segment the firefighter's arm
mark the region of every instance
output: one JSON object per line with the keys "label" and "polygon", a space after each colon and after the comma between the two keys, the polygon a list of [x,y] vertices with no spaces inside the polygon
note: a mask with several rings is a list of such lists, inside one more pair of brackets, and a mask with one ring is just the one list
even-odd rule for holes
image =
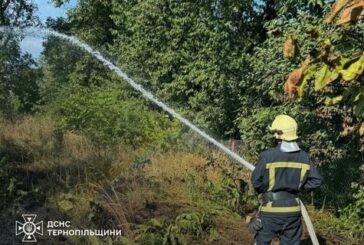
{"label": "firefighter's arm", "polygon": [[322,178],[318,170],[314,164],[310,160],[310,169],[308,174],[307,179],[304,185],[303,184],[303,188],[305,192],[309,192],[312,191],[321,186],[322,180]]}
{"label": "firefighter's arm", "polygon": [[264,157],[265,156],[261,155],[258,161],[252,174],[251,181],[252,179],[252,184],[256,192],[259,193],[259,194],[264,192],[264,188],[263,179],[265,170],[265,166],[266,162]]}

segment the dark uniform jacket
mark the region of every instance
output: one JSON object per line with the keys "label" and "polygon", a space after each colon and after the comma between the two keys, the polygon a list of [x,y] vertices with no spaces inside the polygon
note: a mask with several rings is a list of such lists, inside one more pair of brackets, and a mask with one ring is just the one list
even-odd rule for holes
{"label": "dark uniform jacket", "polygon": [[[278,146],[262,153],[258,162],[252,175],[252,183],[257,193],[260,194],[267,192],[276,192],[285,191],[296,195],[300,190],[311,191],[315,189],[321,185],[322,179],[318,171],[310,159],[309,155],[305,152],[301,150],[293,152],[282,152],[280,149],[279,143]],[[283,200],[277,200],[263,204],[261,208],[261,213],[264,214],[287,215],[300,215],[301,211],[298,197],[293,199]]]}

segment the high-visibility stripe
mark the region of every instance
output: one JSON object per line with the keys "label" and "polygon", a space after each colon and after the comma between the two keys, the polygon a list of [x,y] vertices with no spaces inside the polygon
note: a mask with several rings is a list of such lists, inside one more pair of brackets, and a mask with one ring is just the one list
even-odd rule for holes
{"label": "high-visibility stripe", "polygon": [[270,167],[269,170],[269,187],[268,191],[271,191],[275,184],[275,169],[274,167]]}
{"label": "high-visibility stripe", "polygon": [[310,165],[306,163],[292,162],[272,162],[274,163],[270,163],[266,164],[266,167],[267,169],[271,167],[271,166],[275,168],[281,168],[285,167],[290,168],[302,168],[303,166],[304,165],[308,167],[310,167]]}
{"label": "high-visibility stripe", "polygon": [[[296,206],[280,207],[276,207],[272,206],[272,202],[268,202],[266,205],[262,206],[260,210],[264,212],[281,213],[300,212],[301,210],[301,209],[300,205]],[[296,199],[297,203],[299,203],[299,199],[297,197]]]}
{"label": "high-visibility stripe", "polygon": [[299,187],[300,189],[303,183],[304,178],[306,174],[310,169],[310,165],[306,164],[303,164],[301,171],[301,174]]}
{"label": "high-visibility stripe", "polygon": [[273,162],[275,163],[270,163],[266,164],[266,169],[269,169],[269,186],[268,191],[271,191],[273,188],[275,184],[275,176],[276,168],[294,168],[301,169],[300,181],[299,188],[301,187],[305,174],[309,171],[310,167],[310,165],[305,163],[293,162]]}
{"label": "high-visibility stripe", "polygon": [[284,213],[299,212],[301,211],[301,207],[300,206],[288,207],[264,207],[264,205],[261,209],[262,212],[279,213]]}

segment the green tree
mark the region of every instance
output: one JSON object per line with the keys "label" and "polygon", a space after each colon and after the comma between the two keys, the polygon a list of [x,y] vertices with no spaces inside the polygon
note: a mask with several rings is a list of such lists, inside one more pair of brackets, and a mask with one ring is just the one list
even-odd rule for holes
{"label": "green tree", "polygon": [[39,98],[38,93],[38,88],[36,84],[38,73],[38,69],[35,67],[36,63],[29,54],[22,54],[19,45],[19,38],[11,34],[5,34],[1,44],[2,48],[0,52],[0,105],[1,103],[0,114],[7,116],[13,116],[17,113],[29,113],[37,102]]}
{"label": "green tree", "polygon": [[[30,112],[39,98],[38,93],[38,89],[36,85],[36,81],[38,74],[35,62],[29,54],[22,54],[19,44],[22,39],[23,38],[18,35],[2,30],[0,32],[0,105],[1,103],[0,112],[3,116],[13,116],[17,113]],[[21,27],[37,23],[37,19],[33,15],[35,8],[32,1],[24,0],[15,1],[13,0],[3,0],[0,4],[0,26],[19,26]]]}
{"label": "green tree", "polygon": [[0,3],[0,26],[24,26],[36,23],[38,21],[37,20],[34,16],[35,7],[32,1],[30,0],[2,0]]}
{"label": "green tree", "polygon": [[[82,38],[97,46],[106,47],[117,59],[122,66],[134,77],[141,81],[166,101],[178,108],[189,117],[221,136],[230,136],[237,135],[234,119],[239,106],[236,99],[239,88],[235,82],[243,71],[245,59],[243,53],[251,48],[257,35],[254,30],[258,22],[251,21],[257,14],[254,10],[254,1],[209,1],[201,2],[185,1],[181,2],[163,1],[156,3],[152,1],[119,1],[85,0],[80,2],[78,7],[70,13],[70,20],[75,26],[75,33]],[[245,39],[240,36],[243,32],[247,33]],[[111,19],[105,17],[106,12]],[[100,38],[95,33],[101,33]]]}
{"label": "green tree", "polygon": [[[120,3],[113,4],[115,11],[113,17],[116,27],[115,32],[116,38],[112,51],[120,54],[120,63],[130,64],[128,68],[134,73],[151,83],[146,84],[153,89],[163,99],[176,107],[188,117],[191,118],[201,126],[207,128],[220,137],[238,137],[234,120],[240,105],[237,100],[240,88],[238,82],[241,78],[241,74],[245,72],[245,54],[254,42],[254,22],[250,23],[248,19],[254,17],[253,1],[207,1],[198,3],[191,1],[177,2],[163,1],[156,5],[151,0],[142,2]],[[245,32],[245,38],[240,37]],[[245,19],[240,17],[245,15]]]}

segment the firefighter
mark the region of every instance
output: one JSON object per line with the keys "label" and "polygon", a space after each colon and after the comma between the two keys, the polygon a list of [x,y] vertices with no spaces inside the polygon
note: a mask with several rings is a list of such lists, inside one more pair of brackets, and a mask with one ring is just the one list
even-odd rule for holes
{"label": "firefighter", "polygon": [[298,139],[297,132],[297,123],[292,117],[285,115],[278,115],[269,128],[274,135],[277,143],[277,146],[262,153],[252,174],[252,183],[254,188],[259,195],[261,204],[259,212],[259,222],[252,226],[256,228],[256,234],[255,239],[257,245],[261,245],[270,244],[273,238],[278,237],[281,245],[299,245],[302,232],[300,201],[297,194],[301,191],[309,192],[317,188],[321,185],[322,179],[318,171],[311,160],[309,156],[305,151],[301,150],[296,141]]}

